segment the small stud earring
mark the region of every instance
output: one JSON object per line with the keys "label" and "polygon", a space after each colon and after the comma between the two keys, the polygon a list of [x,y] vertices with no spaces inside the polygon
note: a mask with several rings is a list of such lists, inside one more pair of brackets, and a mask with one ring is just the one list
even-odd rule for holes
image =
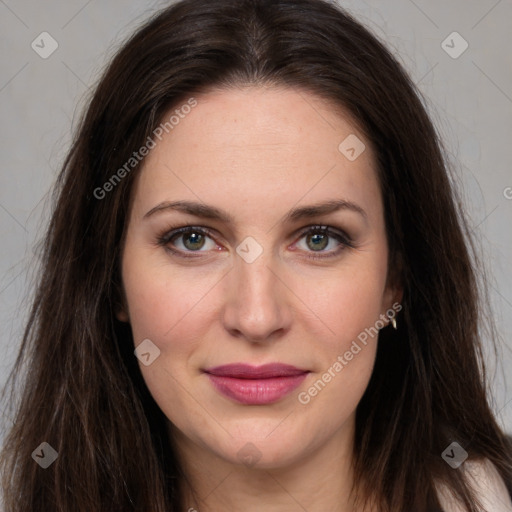
{"label": "small stud earring", "polygon": [[390,320],[391,323],[394,329],[397,330],[397,323],[395,317],[392,317]]}

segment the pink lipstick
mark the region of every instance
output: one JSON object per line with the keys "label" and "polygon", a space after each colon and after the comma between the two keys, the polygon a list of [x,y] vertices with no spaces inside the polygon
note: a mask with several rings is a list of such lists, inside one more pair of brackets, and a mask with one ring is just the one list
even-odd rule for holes
{"label": "pink lipstick", "polygon": [[216,390],[225,396],[245,405],[264,405],[276,402],[298,387],[310,371],[300,369],[293,366],[277,363],[272,363],[257,367],[241,363],[234,364],[224,365],[204,370]]}

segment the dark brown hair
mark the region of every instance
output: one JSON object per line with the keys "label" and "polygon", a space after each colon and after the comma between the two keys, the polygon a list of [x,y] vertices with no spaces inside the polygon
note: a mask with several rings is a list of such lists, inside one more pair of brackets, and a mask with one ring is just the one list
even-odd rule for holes
{"label": "dark brown hair", "polygon": [[[382,329],[373,376],[357,409],[355,455],[356,483],[362,496],[375,500],[383,512],[426,512],[440,509],[434,485],[441,481],[461,497],[468,511],[478,511],[463,472],[451,469],[440,455],[455,440],[475,459],[490,459],[509,486],[512,479],[511,450],[489,407],[481,344],[481,302],[474,255],[468,229],[453,188],[439,140],[419,94],[402,68],[375,36],[338,7],[322,0],[184,0],[159,12],[131,37],[110,63],[94,91],[57,181],[53,214],[44,243],[40,280],[16,364],[9,378],[13,389],[27,363],[20,402],[9,399],[15,414],[1,457],[5,508],[10,512],[54,511],[59,512],[161,512],[185,510],[177,486],[183,475],[167,434],[164,417],[145,386],[135,356],[130,327],[114,318],[122,294],[119,260],[134,179],[142,164],[126,175],[102,200],[94,195],[148,138],[171,107],[198,92],[244,85],[280,85],[310,92],[346,110],[360,125],[376,152],[390,251],[390,276],[403,282],[404,294],[398,330]],[[58,452],[58,459],[45,471],[32,460],[31,453],[45,440]]]}

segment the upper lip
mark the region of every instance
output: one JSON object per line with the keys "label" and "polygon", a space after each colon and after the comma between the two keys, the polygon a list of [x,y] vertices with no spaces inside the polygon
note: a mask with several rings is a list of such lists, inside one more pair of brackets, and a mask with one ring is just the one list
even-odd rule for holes
{"label": "upper lip", "polygon": [[308,370],[303,370],[291,365],[278,363],[271,363],[260,366],[254,366],[243,363],[222,365],[204,370],[206,373],[218,376],[222,376],[245,379],[257,379],[292,376],[303,374],[308,372]]}

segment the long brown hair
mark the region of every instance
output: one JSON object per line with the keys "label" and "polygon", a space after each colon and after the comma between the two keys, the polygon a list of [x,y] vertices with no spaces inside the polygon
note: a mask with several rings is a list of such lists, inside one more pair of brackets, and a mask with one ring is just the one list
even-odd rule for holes
{"label": "long brown hair", "polygon": [[[150,137],[169,108],[202,91],[245,84],[274,84],[311,92],[345,109],[358,121],[376,153],[390,250],[390,275],[403,282],[404,294],[398,330],[382,329],[373,376],[357,409],[354,454],[357,486],[386,512],[425,512],[440,509],[434,486],[441,481],[461,497],[468,511],[478,511],[464,472],[451,469],[440,455],[455,440],[475,459],[489,458],[509,486],[512,479],[511,450],[489,407],[481,343],[481,296],[469,231],[452,184],[440,142],[419,94],[404,71],[379,40],[341,9],[323,0],[183,0],[159,12],[130,38],[113,59],[95,89],[58,178],[53,214],[44,242],[39,283],[16,363],[8,381],[15,390],[23,364],[27,364],[19,405],[10,394],[9,403],[15,414],[1,455],[5,509],[10,512],[54,511],[161,512],[184,510],[177,484],[184,476],[169,442],[164,417],[145,385],[136,360],[130,327],[116,320],[115,313],[122,296],[119,260],[134,178],[144,163],[125,173],[102,198],[98,192]],[[33,461],[32,452],[44,441],[57,451],[59,457],[45,470]]]}

